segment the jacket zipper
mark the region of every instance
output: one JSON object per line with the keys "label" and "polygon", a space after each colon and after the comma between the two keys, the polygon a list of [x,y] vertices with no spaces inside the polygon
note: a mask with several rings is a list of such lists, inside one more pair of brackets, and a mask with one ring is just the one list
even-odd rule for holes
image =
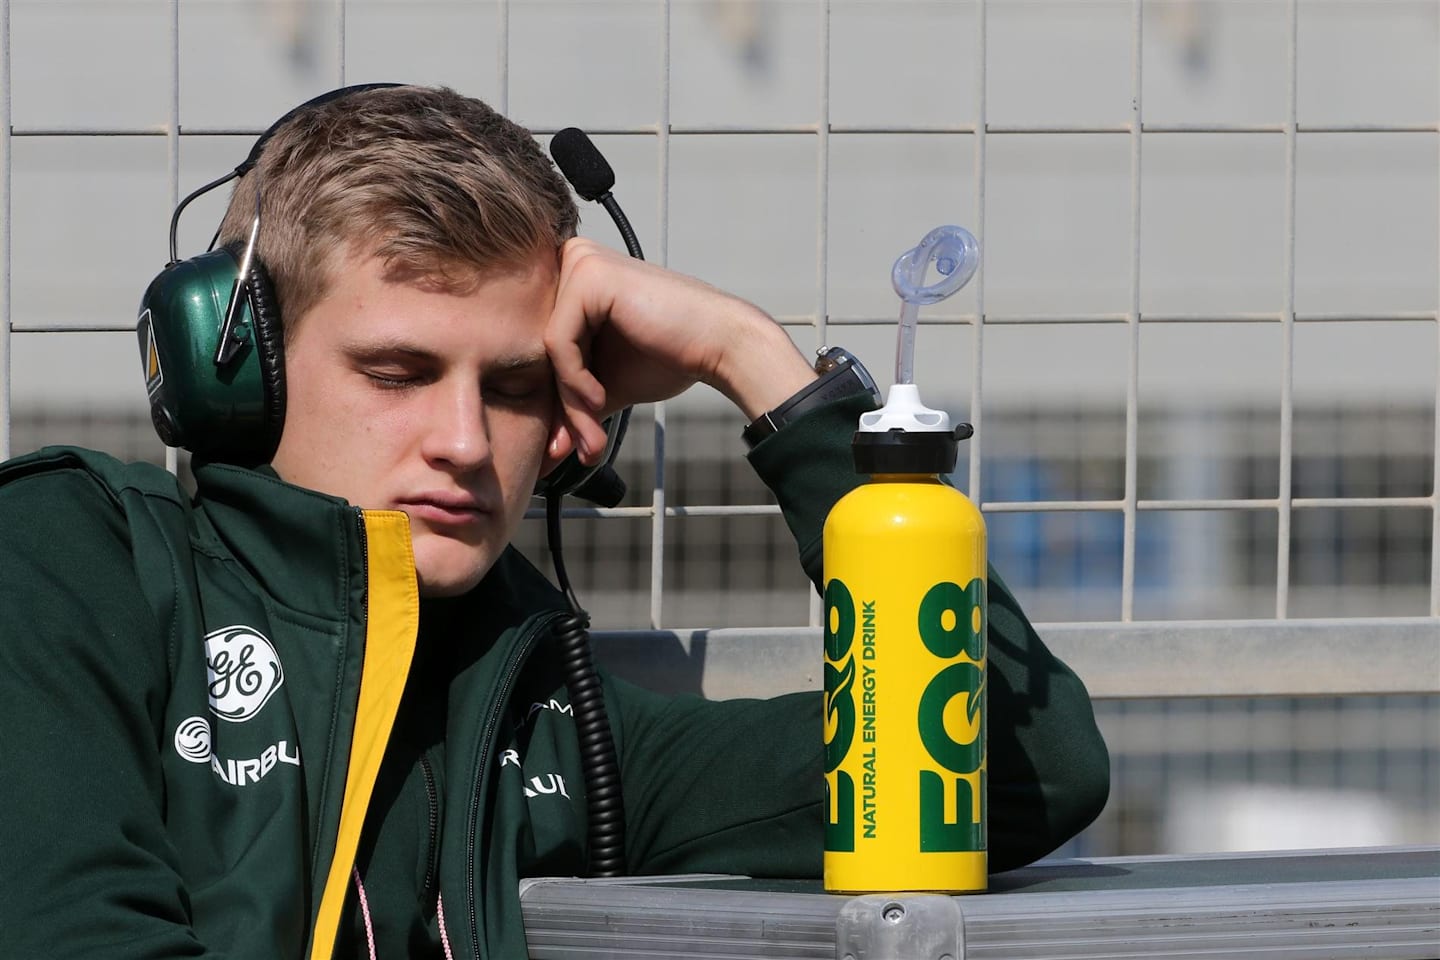
{"label": "jacket zipper", "polygon": [[468,920],[473,956],[480,957],[475,873],[478,826],[481,801],[481,784],[488,770],[488,760],[498,721],[507,703],[514,683],[537,643],[539,636],[559,618],[560,613],[550,613],[542,616],[523,634],[506,665],[500,684],[496,689],[482,732],[479,748],[477,769],[472,789],[470,809],[467,821],[467,863],[466,886]]}
{"label": "jacket zipper", "polygon": [[428,757],[423,754],[419,758],[428,804],[429,821],[426,872],[422,892],[422,902],[429,903],[431,893],[435,884],[437,864],[438,804],[438,794],[434,778],[434,773]]}
{"label": "jacket zipper", "polygon": [[[360,604],[360,628],[359,635],[363,638],[367,636],[369,615],[368,536],[363,509],[352,508],[361,554],[363,591]],[[317,831],[311,854],[311,863],[318,863],[320,845],[323,840],[323,832]],[[342,910],[335,942],[339,940],[339,930],[346,926],[346,911]],[[318,877],[320,896],[323,897],[327,879],[324,875]],[[307,945],[306,956],[310,955],[314,948],[313,938],[315,933],[313,926],[310,931],[311,942]],[[337,699],[343,692],[343,682],[337,678]],[[352,726],[351,735],[352,743],[347,746],[347,756],[353,744],[354,731]],[[343,811],[344,775],[341,776],[342,806]],[[335,835],[338,843],[338,822]],[[361,656],[363,676],[363,647]],[[327,775],[327,791],[329,787],[329,779]],[[358,687],[356,695],[358,701]]]}
{"label": "jacket zipper", "polygon": [[[362,509],[354,508],[354,515],[362,562],[362,580],[365,585],[360,604],[360,636],[365,638],[368,628],[368,537]],[[323,840],[322,832],[318,831],[310,854],[312,863],[318,863],[320,845]],[[336,701],[343,693],[343,682],[337,675],[336,688]],[[319,889],[324,892],[325,877],[321,875]],[[342,773],[341,781],[342,799],[343,806],[344,777]],[[358,687],[355,700],[358,704]],[[329,779],[327,775],[327,790],[329,789]],[[363,648],[362,650],[362,674],[363,672]],[[354,732],[352,727],[351,734],[352,742]],[[350,749],[347,744],[347,756]],[[338,820],[336,829],[338,837]]]}

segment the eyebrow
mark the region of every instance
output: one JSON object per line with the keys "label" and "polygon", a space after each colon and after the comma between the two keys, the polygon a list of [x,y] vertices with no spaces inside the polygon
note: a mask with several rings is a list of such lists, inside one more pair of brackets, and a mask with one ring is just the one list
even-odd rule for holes
{"label": "eyebrow", "polygon": [[[355,361],[363,362],[400,358],[438,364],[444,361],[444,355],[417,346],[407,341],[398,339],[366,342],[346,343],[341,348],[345,355]],[[543,352],[506,355],[489,361],[487,365],[494,373],[521,372],[550,367],[549,356]]]}
{"label": "eyebrow", "polygon": [[502,357],[492,361],[491,365],[497,372],[523,372],[535,369],[548,369],[550,365],[550,360],[548,355],[542,352],[537,354],[521,354]]}

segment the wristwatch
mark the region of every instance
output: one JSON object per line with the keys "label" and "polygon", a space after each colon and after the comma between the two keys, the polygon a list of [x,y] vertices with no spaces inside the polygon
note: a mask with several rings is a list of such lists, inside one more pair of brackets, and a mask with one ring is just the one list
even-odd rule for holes
{"label": "wristwatch", "polygon": [[753,448],[762,440],[809,411],[835,400],[864,392],[869,394],[874,402],[879,403],[880,393],[872,377],[856,357],[841,347],[820,347],[814,369],[820,376],[778,406],[748,424],[741,435],[748,448]]}

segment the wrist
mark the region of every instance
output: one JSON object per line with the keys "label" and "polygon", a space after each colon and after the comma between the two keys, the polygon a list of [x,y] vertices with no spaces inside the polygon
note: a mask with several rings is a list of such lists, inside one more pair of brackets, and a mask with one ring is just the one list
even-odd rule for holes
{"label": "wrist", "polygon": [[740,409],[747,421],[757,418],[815,380],[817,372],[783,329],[766,315],[758,314],[764,322],[733,337],[730,347],[717,365],[710,383]]}
{"label": "wrist", "polygon": [[879,391],[872,378],[858,359],[842,348],[820,348],[813,372],[818,375],[779,404],[752,420],[742,433],[742,440],[752,449],[767,437],[815,409],[847,397],[866,394],[872,403],[879,403]]}

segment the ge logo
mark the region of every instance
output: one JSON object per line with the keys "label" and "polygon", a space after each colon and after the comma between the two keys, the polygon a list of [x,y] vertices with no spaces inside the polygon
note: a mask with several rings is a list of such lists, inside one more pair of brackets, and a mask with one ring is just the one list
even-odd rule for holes
{"label": "ge logo", "polygon": [[250,626],[236,625],[217,630],[206,636],[205,643],[209,676],[208,697],[211,710],[219,718],[233,722],[243,722],[255,716],[283,683],[283,671],[277,653],[269,640]]}

